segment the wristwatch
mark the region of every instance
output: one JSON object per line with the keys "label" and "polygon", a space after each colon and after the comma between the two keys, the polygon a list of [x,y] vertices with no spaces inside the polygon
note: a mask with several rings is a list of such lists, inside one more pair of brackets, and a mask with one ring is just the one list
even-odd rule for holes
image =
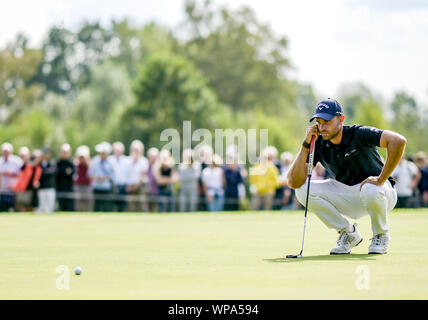
{"label": "wristwatch", "polygon": [[302,143],[302,146],[309,149],[310,147],[310,143],[308,143],[304,140]]}

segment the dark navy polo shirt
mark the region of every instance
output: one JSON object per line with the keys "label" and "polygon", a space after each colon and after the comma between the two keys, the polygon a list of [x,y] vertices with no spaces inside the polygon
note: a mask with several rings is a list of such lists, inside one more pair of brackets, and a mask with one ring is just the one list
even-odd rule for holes
{"label": "dark navy polo shirt", "polygon": [[[341,143],[337,145],[323,139],[320,134],[316,142],[314,156],[314,166],[318,161],[325,167],[331,178],[350,186],[358,184],[370,176],[379,176],[384,164],[377,150],[380,145],[380,140],[383,130],[372,127],[357,125],[343,126],[343,134]],[[388,179],[393,186],[395,183],[391,176]]]}

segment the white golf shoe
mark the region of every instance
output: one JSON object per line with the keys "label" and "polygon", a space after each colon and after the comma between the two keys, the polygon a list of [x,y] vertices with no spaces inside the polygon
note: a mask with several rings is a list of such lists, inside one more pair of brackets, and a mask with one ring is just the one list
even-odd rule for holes
{"label": "white golf shoe", "polygon": [[348,254],[351,252],[352,248],[356,246],[361,243],[363,239],[362,236],[357,228],[356,222],[353,226],[353,231],[351,232],[347,232],[345,231],[341,232],[339,237],[337,241],[337,246],[331,249],[330,254],[334,255],[339,254]]}
{"label": "white golf shoe", "polygon": [[386,254],[388,249],[388,246],[390,241],[390,237],[387,232],[386,234],[381,234],[377,235],[372,238],[372,242],[369,248],[369,254]]}

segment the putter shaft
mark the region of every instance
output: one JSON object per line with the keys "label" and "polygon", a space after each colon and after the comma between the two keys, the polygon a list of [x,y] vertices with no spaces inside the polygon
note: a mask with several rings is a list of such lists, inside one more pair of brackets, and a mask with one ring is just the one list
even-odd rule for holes
{"label": "putter shaft", "polygon": [[308,171],[308,183],[307,188],[306,201],[304,219],[303,233],[300,253],[297,255],[290,255],[286,257],[288,258],[301,258],[302,256],[304,245],[305,233],[307,217],[308,207],[309,194],[311,177],[312,175],[313,161],[313,157],[315,142],[315,136],[312,136],[310,146],[309,158]]}

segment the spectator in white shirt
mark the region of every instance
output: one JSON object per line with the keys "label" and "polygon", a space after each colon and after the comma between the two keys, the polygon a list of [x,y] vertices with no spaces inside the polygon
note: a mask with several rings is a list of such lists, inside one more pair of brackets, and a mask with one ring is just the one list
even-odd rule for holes
{"label": "spectator in white shirt", "polygon": [[397,192],[397,201],[396,208],[405,208],[409,207],[409,201],[413,194],[418,184],[421,175],[417,166],[412,162],[402,158],[401,160],[393,172],[392,175],[396,182],[395,188]]}
{"label": "spectator in white shirt", "polygon": [[22,166],[23,166],[23,161],[17,156],[13,155],[13,145],[7,142],[2,144],[1,151],[2,149],[2,155],[0,158],[0,211],[14,211],[14,194],[13,189]]}
{"label": "spectator in white shirt", "polygon": [[113,205],[111,198],[111,195],[113,187],[113,180],[115,175],[113,165],[108,161],[108,157],[111,152],[111,145],[107,142],[102,142],[95,146],[95,151],[99,154],[91,160],[88,175],[92,182],[92,188],[94,196],[94,211],[112,211]]}
{"label": "spectator in white shirt", "polygon": [[210,162],[209,166],[202,170],[202,180],[206,197],[207,205],[209,211],[222,211],[224,207],[224,197],[225,199],[224,191],[225,181],[224,172],[221,167],[222,163],[222,160],[219,155],[214,154]]}
{"label": "spectator in white shirt", "polygon": [[200,164],[194,160],[194,153],[192,149],[187,149],[183,151],[182,156],[183,160],[178,169],[178,173],[180,178],[180,191],[179,195],[180,211],[182,212],[189,211],[191,212],[196,211],[197,207],[198,199],[198,184],[200,173]]}
{"label": "spectator in white shirt", "polygon": [[114,193],[115,199],[114,204],[115,208],[114,211],[122,212],[126,210],[127,205],[125,197],[127,194],[127,186],[130,172],[131,168],[130,163],[131,165],[130,159],[124,155],[125,148],[122,142],[114,142],[112,146],[113,150],[113,154],[108,157],[108,162],[113,166],[114,172],[114,176],[113,180],[114,186]]}
{"label": "spectator in white shirt", "polygon": [[133,140],[130,146],[130,154],[129,158],[130,162],[130,168],[127,185],[127,193],[132,196],[128,204],[128,210],[133,212],[148,211],[148,207],[147,198],[144,186],[147,182],[147,174],[149,167],[149,163],[146,157],[143,156],[144,152],[144,144],[139,140]]}

